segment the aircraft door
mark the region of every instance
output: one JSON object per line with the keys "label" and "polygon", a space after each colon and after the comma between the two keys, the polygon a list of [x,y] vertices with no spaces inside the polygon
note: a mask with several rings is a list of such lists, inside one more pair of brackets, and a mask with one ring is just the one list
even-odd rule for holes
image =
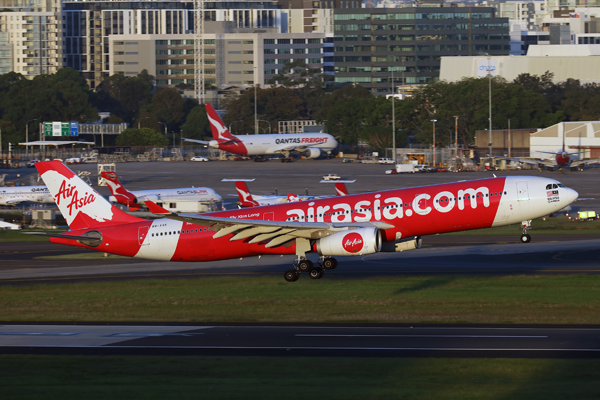
{"label": "aircraft door", "polygon": [[138,243],[140,246],[143,245],[149,245],[149,240],[150,239],[146,240],[149,228],[149,226],[143,226],[138,228]]}
{"label": "aircraft door", "polygon": [[264,213],[263,216],[263,220],[268,221],[274,221],[274,213],[272,212],[268,212],[270,213]]}
{"label": "aircraft door", "polygon": [[524,201],[529,200],[528,186],[526,181],[516,182],[517,188],[517,200],[520,201]]}

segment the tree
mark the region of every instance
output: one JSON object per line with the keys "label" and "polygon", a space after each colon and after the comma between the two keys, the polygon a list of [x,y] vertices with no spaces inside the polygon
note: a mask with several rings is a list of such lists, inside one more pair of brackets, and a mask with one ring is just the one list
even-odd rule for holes
{"label": "tree", "polygon": [[201,140],[208,140],[212,139],[211,134],[211,130],[204,105],[200,105],[192,109],[188,115],[185,122],[181,127],[182,135],[183,137]]}
{"label": "tree", "polygon": [[144,70],[134,77],[128,77],[118,74],[113,75],[103,80],[97,89],[97,93],[96,102],[99,108],[106,110],[117,115],[127,122],[132,122],[141,109],[145,105],[150,104],[152,95],[153,85],[153,77],[148,74],[147,70]]}
{"label": "tree", "polygon": [[117,146],[163,146],[168,145],[168,140],[164,136],[164,135],[152,129],[148,128],[136,129],[138,128],[130,128],[121,132],[117,137],[116,142]]}

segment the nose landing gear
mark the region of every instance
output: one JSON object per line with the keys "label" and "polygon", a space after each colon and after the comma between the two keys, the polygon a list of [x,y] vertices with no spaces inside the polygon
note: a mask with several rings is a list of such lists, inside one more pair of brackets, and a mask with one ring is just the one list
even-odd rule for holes
{"label": "nose landing gear", "polygon": [[523,243],[529,243],[531,240],[531,236],[527,233],[527,229],[530,228],[531,228],[531,220],[527,220],[529,221],[523,221],[522,224],[522,229],[523,227],[521,238],[520,236],[520,241]]}

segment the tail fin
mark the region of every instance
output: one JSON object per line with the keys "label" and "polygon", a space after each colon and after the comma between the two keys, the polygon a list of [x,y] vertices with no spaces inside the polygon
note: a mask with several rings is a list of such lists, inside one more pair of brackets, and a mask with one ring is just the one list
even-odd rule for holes
{"label": "tail fin", "polygon": [[115,172],[102,172],[101,175],[106,181],[108,186],[111,193],[119,204],[123,204],[131,207],[140,208],[134,201],[136,196],[124,188],[118,178]]}
{"label": "tail fin", "polygon": [[339,196],[344,196],[348,195],[348,191],[344,183],[342,182],[337,182],[335,183],[336,195]]}
{"label": "tail fin", "polygon": [[35,166],[54,199],[61,213],[65,219],[71,230],[99,228],[98,227],[137,222],[142,220],[132,216],[118,209],[87,184],[60,161],[37,162]]}
{"label": "tail fin", "polygon": [[288,193],[287,198],[288,196],[288,202],[296,202],[301,201],[301,199],[293,193]]}
{"label": "tail fin", "polygon": [[236,181],[235,185],[239,196],[240,202],[241,207],[252,207],[259,206],[259,203],[254,200],[245,182],[241,181]]}
{"label": "tail fin", "polygon": [[212,105],[207,103],[205,105],[209,122],[211,126],[211,130],[213,135],[213,138],[218,141],[227,141],[236,139],[229,131],[221,119],[212,106]]}

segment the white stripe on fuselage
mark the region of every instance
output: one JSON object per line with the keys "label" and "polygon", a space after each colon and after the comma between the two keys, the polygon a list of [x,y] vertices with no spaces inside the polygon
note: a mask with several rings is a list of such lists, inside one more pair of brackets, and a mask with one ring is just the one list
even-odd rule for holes
{"label": "white stripe on fuselage", "polygon": [[153,221],[143,243],[135,257],[146,258],[170,261],[175,253],[181,233],[180,234],[184,222],[166,219],[158,219]]}

